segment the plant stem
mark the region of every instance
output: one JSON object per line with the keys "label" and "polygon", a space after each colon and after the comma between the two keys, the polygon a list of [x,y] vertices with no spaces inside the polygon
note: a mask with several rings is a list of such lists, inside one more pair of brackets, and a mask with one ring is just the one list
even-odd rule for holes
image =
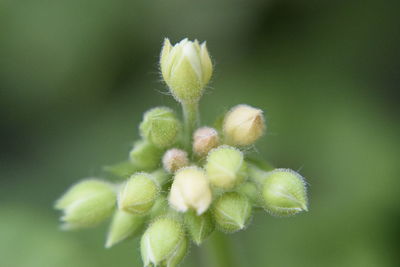
{"label": "plant stem", "polygon": [[196,103],[182,103],[184,122],[184,145],[187,150],[191,152],[191,141],[193,133],[194,130],[198,127],[199,123],[199,121],[198,102],[194,102]]}
{"label": "plant stem", "polygon": [[210,237],[209,243],[205,248],[212,262],[212,267],[233,267],[237,266],[233,257],[232,250],[227,237],[224,233],[216,232]]}

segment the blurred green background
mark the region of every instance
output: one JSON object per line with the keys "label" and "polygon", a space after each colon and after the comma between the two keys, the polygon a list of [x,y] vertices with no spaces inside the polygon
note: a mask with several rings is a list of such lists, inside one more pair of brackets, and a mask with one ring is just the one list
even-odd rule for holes
{"label": "blurred green background", "polygon": [[[103,248],[106,224],[98,229],[69,233],[58,230],[58,214],[52,208],[53,202],[68,186],[81,178],[102,174],[102,166],[125,159],[133,141],[138,137],[136,126],[141,119],[142,112],[155,105],[168,105],[179,109],[160,80],[157,62],[163,38],[168,36],[174,43],[185,37],[206,40],[215,64],[215,72],[211,86],[201,103],[203,123],[210,124],[213,118],[235,104],[245,103],[265,109],[269,129],[255,152],[279,166],[299,170],[309,183],[310,212],[291,218],[274,218],[265,213],[256,214],[250,227],[245,231],[229,236],[237,265],[257,267],[274,266],[400,266],[398,241],[400,233],[399,175],[400,171],[399,120],[400,35],[399,1],[312,1],[210,0],[196,1],[70,0],[58,1],[0,0],[0,267],[98,267],[141,266],[137,240],[124,243],[109,250]],[[190,255],[185,260],[183,266],[209,266],[204,251],[192,246]]]}

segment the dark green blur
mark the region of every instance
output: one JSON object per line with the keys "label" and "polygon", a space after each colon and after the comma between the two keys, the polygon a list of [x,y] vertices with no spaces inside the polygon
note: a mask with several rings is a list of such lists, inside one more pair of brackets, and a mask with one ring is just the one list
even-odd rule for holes
{"label": "dark green blur", "polygon": [[[51,206],[68,186],[82,178],[103,175],[102,166],[126,159],[132,143],[138,136],[137,126],[144,111],[156,105],[168,105],[178,110],[178,106],[161,82],[157,64],[163,38],[168,36],[174,44],[185,37],[206,40],[215,64],[215,70],[211,87],[201,101],[203,124],[212,124],[214,118],[235,104],[246,103],[266,110],[268,131],[255,150],[248,151],[271,161],[275,166],[299,170],[309,183],[310,211],[291,218],[274,218],[263,212],[255,214],[248,230],[228,236],[234,257],[233,267],[349,266],[372,267],[400,266],[398,241],[400,234],[400,152],[399,93],[400,75],[399,4],[394,1],[319,1],[205,0],[201,1],[65,0],[58,1],[20,0],[1,0],[0,5],[0,267],[109,267],[142,266],[137,239],[108,250],[104,249],[106,224],[96,229],[69,233],[58,230],[58,214]],[[206,252],[212,249],[211,244],[205,250],[192,247],[182,266],[204,267],[212,266]]]}

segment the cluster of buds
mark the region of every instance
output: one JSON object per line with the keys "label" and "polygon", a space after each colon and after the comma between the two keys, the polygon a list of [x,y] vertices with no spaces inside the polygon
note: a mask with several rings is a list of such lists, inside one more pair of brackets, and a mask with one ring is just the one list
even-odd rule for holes
{"label": "cluster of buds", "polygon": [[[187,253],[191,241],[198,246],[215,231],[233,233],[246,228],[255,210],[260,208],[275,216],[290,216],[308,210],[308,206],[305,180],[297,172],[287,169],[275,169],[266,164],[252,159],[245,153],[266,131],[265,119],[262,110],[248,105],[241,104],[234,107],[224,115],[222,126],[218,129],[205,126],[187,132],[185,123],[199,125],[198,121],[181,121],[172,109],[165,107],[156,107],[146,112],[139,126],[141,139],[136,141],[129,154],[128,161],[110,169],[124,178],[121,182],[113,183],[94,178],[85,180],[71,187],[56,203],[55,208],[63,212],[62,220],[64,229],[75,229],[95,226],[111,217],[111,221],[105,245],[107,249],[122,241],[141,234],[140,244],[142,257],[145,266],[177,266]],[[212,63],[205,43],[200,44],[196,41],[183,40],[174,46],[166,39],[162,50],[160,62],[162,76],[172,94],[184,107],[197,106],[201,96],[212,75]],[[188,118],[197,120],[198,116],[192,116]],[[191,140],[189,144],[183,140]]]}

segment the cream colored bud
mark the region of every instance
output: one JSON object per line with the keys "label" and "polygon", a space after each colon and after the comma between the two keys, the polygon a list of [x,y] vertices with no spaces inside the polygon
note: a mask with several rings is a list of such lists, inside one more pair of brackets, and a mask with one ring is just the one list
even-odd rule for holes
{"label": "cream colored bud", "polygon": [[172,207],[181,212],[186,212],[189,208],[194,209],[197,213],[199,215],[205,212],[208,208],[212,200],[212,196],[208,180],[203,170],[199,168],[195,167],[189,167],[178,170],[175,175],[173,183],[170,190],[169,201]]}
{"label": "cream colored bud", "polygon": [[264,205],[267,211],[268,211],[274,215],[281,216],[286,216],[293,215],[302,211],[308,211],[308,203],[305,183],[303,177],[295,171],[288,169],[276,169],[267,176],[264,182],[262,190],[262,194],[264,201]]}
{"label": "cream colored bud", "polygon": [[118,208],[126,212],[129,212],[133,214],[143,214],[149,211],[152,207],[158,195],[160,190],[159,186],[151,175],[146,173],[138,173],[131,176],[125,183],[122,187],[119,193],[118,198]]}
{"label": "cream colored bud", "polygon": [[187,38],[173,46],[168,39],[165,39],[160,58],[160,64],[162,75],[171,92],[177,101],[181,102],[190,103],[197,102],[200,98],[206,85],[210,80],[212,73],[212,63],[205,42],[201,44],[196,40],[194,42],[190,41]]}
{"label": "cream colored bud", "polygon": [[207,127],[203,127],[198,129],[194,132],[193,139],[193,151],[199,156],[203,156],[207,155],[210,150],[218,146],[219,145],[219,141],[218,132],[213,128]]}
{"label": "cream colored bud", "polygon": [[214,149],[210,151],[208,155],[207,160],[205,167],[206,173],[207,171],[207,176],[213,186],[220,188],[229,190],[233,188],[237,185],[244,181],[246,177],[246,164],[244,161],[243,153],[239,150],[233,147],[228,146],[224,145]]}
{"label": "cream colored bud", "polygon": [[164,169],[169,173],[173,173],[181,168],[189,165],[189,161],[188,156],[186,151],[180,149],[172,148],[174,149],[169,149],[164,155],[162,160]]}
{"label": "cream colored bud", "polygon": [[228,144],[241,146],[245,146],[253,144],[256,140],[260,138],[264,132],[265,128],[265,124],[264,120],[263,111],[260,109],[254,108],[248,105],[238,105],[234,107],[226,114],[223,125],[223,129],[224,135]]}

